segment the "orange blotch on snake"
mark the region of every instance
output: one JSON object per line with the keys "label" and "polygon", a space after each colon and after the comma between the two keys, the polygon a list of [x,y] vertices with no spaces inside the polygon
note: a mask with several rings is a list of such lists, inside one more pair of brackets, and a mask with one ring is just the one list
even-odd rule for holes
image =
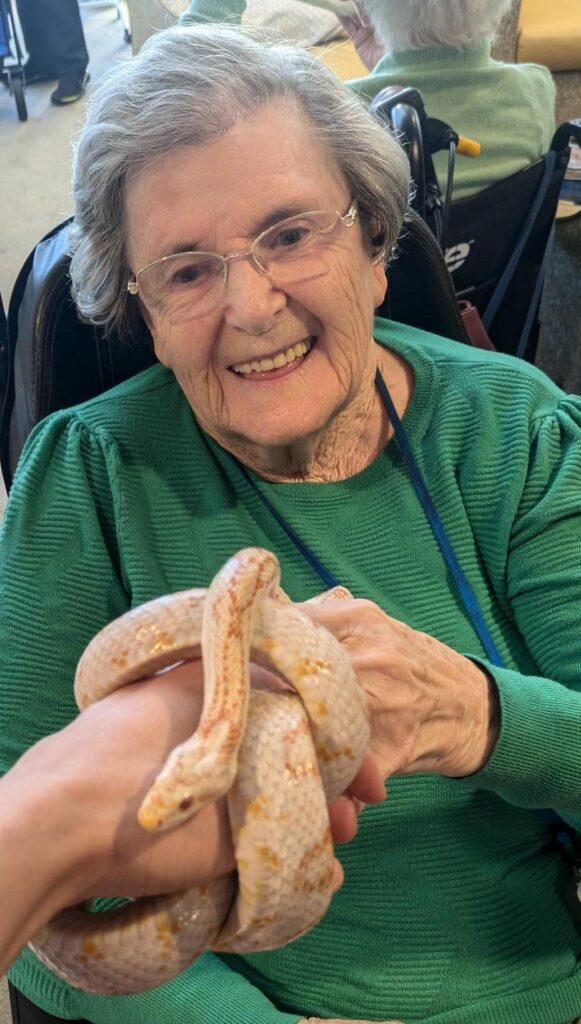
{"label": "orange blotch on snake", "polygon": [[318,776],[319,772],[318,766],[316,762],[312,760],[293,761],[292,758],[284,761],[286,774],[291,778],[295,780],[307,777]]}
{"label": "orange blotch on snake", "polygon": [[352,749],[350,746],[342,749],[330,750],[322,744],[316,746],[316,754],[319,761],[329,763],[344,757],[351,759],[355,756]]}
{"label": "orange blotch on snake", "polygon": [[267,798],[262,794],[261,794],[248,804],[247,809],[247,813],[252,816],[257,816],[264,812],[268,804]]}
{"label": "orange blotch on snake", "polygon": [[156,922],[156,939],[165,951],[169,952],[175,946],[175,936],[180,932],[180,924],[173,918],[165,915]]}
{"label": "orange blotch on snake", "polygon": [[312,676],[316,676],[322,673],[329,671],[331,667],[329,663],[320,658],[315,658],[305,657],[298,662],[296,668],[296,675],[300,677]]}
{"label": "orange blotch on snake", "polygon": [[151,652],[152,654],[170,650],[175,646],[174,638],[168,632],[161,632],[156,635],[156,641],[151,647]]}
{"label": "orange blotch on snake", "polygon": [[271,847],[264,843],[259,843],[254,846],[257,854],[263,862],[275,869],[280,866],[280,858]]}
{"label": "orange blotch on snake", "polygon": [[83,940],[80,958],[86,964],[90,959],[97,960],[103,960],[103,954],[95,939],[88,937]]}
{"label": "orange blotch on snake", "polygon": [[327,855],[333,849],[330,827],[323,832],[320,840],[307,850],[303,856],[297,870],[297,889],[307,893],[327,890],[331,884],[333,873],[333,859]]}

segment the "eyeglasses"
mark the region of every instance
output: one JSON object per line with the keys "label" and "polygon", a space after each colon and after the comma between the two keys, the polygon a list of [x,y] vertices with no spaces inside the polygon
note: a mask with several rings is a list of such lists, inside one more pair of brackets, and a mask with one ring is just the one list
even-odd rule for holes
{"label": "eyeglasses", "polygon": [[269,276],[276,287],[298,283],[327,273],[330,269],[328,250],[334,237],[354,224],[357,216],[357,205],[354,200],[344,216],[337,211],[311,211],[282,220],[259,234],[248,249],[226,255],[202,251],[193,251],[173,254],[156,260],[142,268],[127,284],[127,290],[133,295],[139,294],[146,307],[153,312],[181,320],[202,315],[219,304],[225,292],[229,266],[233,260],[250,257],[259,272]]}

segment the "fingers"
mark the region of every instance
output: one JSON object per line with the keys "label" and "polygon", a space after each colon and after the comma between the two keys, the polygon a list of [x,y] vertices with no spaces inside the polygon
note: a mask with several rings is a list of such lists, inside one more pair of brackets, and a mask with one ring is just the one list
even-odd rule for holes
{"label": "fingers", "polygon": [[386,788],[384,780],[375,760],[371,753],[367,753],[364,758],[359,770],[349,786],[347,791],[349,795],[364,803],[381,803],[386,797]]}
{"label": "fingers", "polygon": [[352,798],[347,795],[342,795],[329,805],[329,817],[333,842],[339,844],[350,842],[357,835],[357,824],[358,810]]}
{"label": "fingers", "polygon": [[346,792],[329,805],[329,818],[334,843],[346,843],[352,840],[357,833],[357,826],[358,816],[368,803],[378,803],[385,799],[386,795],[385,785],[372,754],[367,753],[359,770]]}
{"label": "fingers", "polygon": [[297,606],[317,625],[325,628],[331,632],[339,642],[344,642],[356,635],[363,632],[368,633],[370,629],[376,626],[376,619],[386,622],[388,618],[383,611],[371,601],[353,598],[341,588],[336,588]]}
{"label": "fingers", "polygon": [[352,600],[352,595],[348,589],[341,585],[338,585],[304,602],[304,604],[309,604],[325,602],[337,600]]}
{"label": "fingers", "polygon": [[341,887],[344,881],[344,872],[342,866],[339,861],[335,858],[333,868],[333,874],[332,883],[333,893],[336,893]]}

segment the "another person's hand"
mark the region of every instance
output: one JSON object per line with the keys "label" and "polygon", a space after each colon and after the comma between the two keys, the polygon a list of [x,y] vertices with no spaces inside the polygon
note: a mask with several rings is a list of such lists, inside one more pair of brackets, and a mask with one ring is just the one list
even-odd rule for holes
{"label": "another person's hand", "polygon": [[498,697],[495,685],[486,672],[439,641],[388,616],[374,603],[364,600],[346,599],[305,603],[301,607],[312,620],[330,630],[349,653],[356,672],[368,695],[372,726],[371,749],[384,776],[429,772],[455,777],[473,774],[486,764],[497,740],[499,725]]}
{"label": "another person's hand", "polygon": [[[4,911],[0,923],[0,974],[31,936],[62,908],[98,895],[138,896],[176,891],[230,872],[236,866],[225,799],[206,807],[190,821],[169,833],[148,833],[139,826],[136,814],[144,795],[170,751],[194,732],[200,716],[203,698],[203,667],[199,661],[182,664],[150,680],[127,686],[86,710],[63,730],[44,739],[31,748],[0,781],[1,818],[0,823],[0,897]],[[356,833],[359,802],[379,802],[385,795],[381,774],[369,754],[345,794],[329,807],[334,842],[348,842]],[[344,877],[339,862],[335,861],[334,888],[339,888]],[[264,681],[265,670],[251,665],[253,683]]]}
{"label": "another person's hand", "polygon": [[[184,663],[148,681],[127,686],[87,709],[62,732],[44,740],[19,763],[21,775],[31,763],[29,784],[33,789],[43,775],[62,787],[62,796],[69,808],[74,807],[79,836],[83,837],[75,879],[75,901],[97,895],[120,894],[135,896],[174,891],[230,872],[236,866],[225,800],[209,805],[182,827],[166,833],[147,833],[137,824],[137,811],[144,795],[170,750],[194,732],[201,712],[203,697],[203,677],[201,661]],[[356,835],[358,802],[379,802],[385,795],[383,783],[373,760],[369,754],[345,795],[329,807],[334,841],[347,842]],[[337,864],[335,884],[338,889],[343,877]],[[252,665],[252,676],[264,676],[264,671]]]}
{"label": "another person's hand", "polygon": [[378,37],[373,28],[363,17],[348,16],[340,18],[341,23],[353,42],[361,60],[369,70],[373,69],[386,51],[384,42]]}

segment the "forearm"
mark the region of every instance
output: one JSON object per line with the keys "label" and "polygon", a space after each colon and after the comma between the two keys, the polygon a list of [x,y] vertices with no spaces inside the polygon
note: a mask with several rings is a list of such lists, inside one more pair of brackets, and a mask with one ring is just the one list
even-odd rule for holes
{"label": "forearm", "polygon": [[153,681],[127,687],[82,713],[68,727],[31,747],[0,782],[2,816],[0,826],[0,893],[3,909],[0,925],[0,950],[3,968],[40,926],[64,907],[98,895],[139,895],[179,890],[232,870],[234,862],[228,818],[223,802],[206,806],[188,825],[163,835],[147,833],[137,824],[137,810],[142,798],[170,750],[194,730],[201,709],[201,694],[195,683],[201,679],[201,664],[188,663]]}
{"label": "forearm", "polygon": [[246,0],[191,0],[188,9],[180,16],[179,24],[186,27],[192,25],[216,22],[227,22],[235,24],[239,24],[246,9]]}
{"label": "forearm", "polygon": [[76,901],[77,895],[75,888],[85,856],[83,828],[75,828],[76,817],[68,806],[61,787],[39,773],[32,775],[28,768],[31,759],[26,756],[0,782],[0,903],[2,907],[0,918],[0,975],[4,971],[33,934],[61,908]]}

